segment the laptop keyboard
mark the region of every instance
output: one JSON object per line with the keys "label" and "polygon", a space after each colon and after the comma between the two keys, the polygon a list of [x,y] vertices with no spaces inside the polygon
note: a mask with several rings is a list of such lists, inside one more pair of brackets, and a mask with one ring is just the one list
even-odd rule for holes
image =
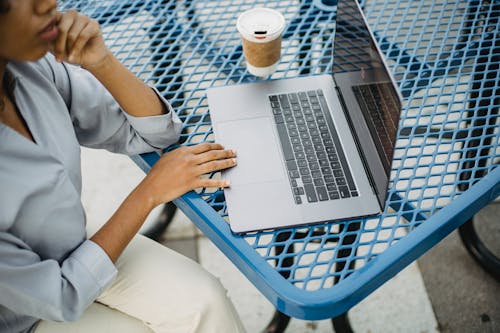
{"label": "laptop keyboard", "polygon": [[311,90],[302,92],[285,94],[271,95],[269,97],[276,125],[286,164],[291,187],[296,203],[328,201],[359,196],[351,174],[322,90]]}

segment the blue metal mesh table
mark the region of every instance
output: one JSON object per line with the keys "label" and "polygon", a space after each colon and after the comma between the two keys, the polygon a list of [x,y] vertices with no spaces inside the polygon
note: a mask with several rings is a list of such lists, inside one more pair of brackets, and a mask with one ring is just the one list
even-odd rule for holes
{"label": "blue metal mesh table", "polygon": [[[201,189],[183,196],[174,202],[232,261],[279,310],[293,317],[312,320],[328,318],[342,314],[454,230],[500,193],[500,135],[498,130],[500,97],[500,5],[496,1],[366,0],[362,6],[405,99],[391,175],[388,199],[383,214],[376,217],[238,235],[230,233],[223,191],[219,189]],[[138,76],[158,89],[172,104],[184,123],[180,144],[188,145],[214,140],[205,91],[208,87],[234,84],[258,80],[245,70],[240,41],[234,21],[240,12],[259,5],[274,8],[282,12],[288,24],[284,34],[282,59],[271,79],[328,73],[335,65],[330,62],[337,7],[318,1],[204,1],[128,0],[74,1],[68,0],[61,3],[62,8],[74,7],[100,21],[110,49]],[[147,171],[160,156],[147,154],[135,159]]]}

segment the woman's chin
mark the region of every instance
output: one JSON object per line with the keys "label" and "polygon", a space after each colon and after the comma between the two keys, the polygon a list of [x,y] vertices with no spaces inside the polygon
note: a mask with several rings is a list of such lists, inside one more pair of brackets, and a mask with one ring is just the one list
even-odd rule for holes
{"label": "woman's chin", "polygon": [[44,57],[49,51],[50,50],[49,47],[46,48],[38,50],[35,51],[26,56],[26,59],[22,59],[25,61],[36,61]]}

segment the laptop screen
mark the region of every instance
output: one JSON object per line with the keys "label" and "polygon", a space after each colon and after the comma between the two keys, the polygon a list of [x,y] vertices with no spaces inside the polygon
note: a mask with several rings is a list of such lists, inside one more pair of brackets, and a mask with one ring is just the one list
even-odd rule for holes
{"label": "laptop screen", "polygon": [[[401,102],[390,75],[387,70],[358,5],[355,0],[338,1],[337,17],[333,57],[333,67],[334,73],[352,73],[354,78],[348,86],[351,90],[360,107],[386,174],[389,178],[401,108]],[[349,75],[342,75],[342,77],[349,77]]]}

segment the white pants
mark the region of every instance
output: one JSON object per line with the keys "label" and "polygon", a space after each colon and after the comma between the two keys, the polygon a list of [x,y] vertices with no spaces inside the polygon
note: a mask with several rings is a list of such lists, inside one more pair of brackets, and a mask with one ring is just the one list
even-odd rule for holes
{"label": "white pants", "polygon": [[218,280],[193,261],[141,235],[137,235],[122,254],[116,263],[119,272],[116,280],[86,311],[80,319],[74,322],[64,323],[41,321],[35,333],[82,332],[102,333],[106,332],[121,333],[132,332],[219,333],[236,333],[245,331],[234,307],[226,295],[226,291]]}

